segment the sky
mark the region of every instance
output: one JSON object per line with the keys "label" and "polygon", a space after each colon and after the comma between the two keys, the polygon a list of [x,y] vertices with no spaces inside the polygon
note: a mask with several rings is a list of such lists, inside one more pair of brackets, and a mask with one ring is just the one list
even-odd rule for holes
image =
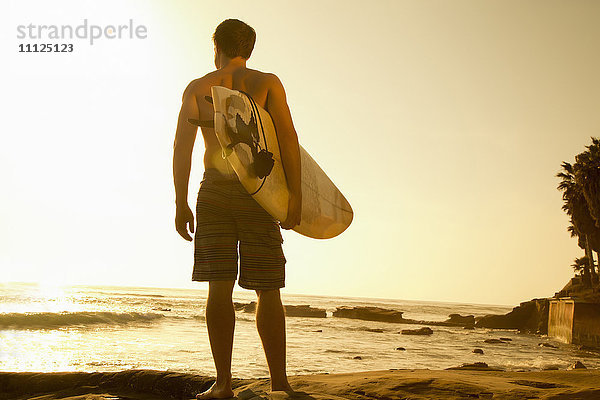
{"label": "sky", "polygon": [[[2,119],[0,142],[0,282],[22,281],[49,284],[84,284],[208,288],[206,283],[191,282],[193,245],[179,237],[174,228],[175,200],[171,169],[174,134],[183,91],[190,81],[214,70],[211,36],[220,21],[238,17],[257,30],[257,42],[247,67],[277,74],[284,85],[299,140],[346,196],[355,211],[354,221],[345,233],[331,240],[315,240],[285,230],[286,284],[283,293],[515,305],[530,298],[551,296],[570,280],[573,260],[584,253],[566,230],[568,223],[555,175],[563,161],[571,162],[600,132],[600,3],[593,1],[518,1],[440,0],[256,2],[160,1],[53,1],[9,0],[0,5],[1,44],[5,62],[0,66]],[[127,24],[145,27],[145,37],[97,38],[19,38],[18,26],[83,25],[103,27]],[[203,142],[197,138],[190,180],[189,203],[193,210],[202,172]],[[72,53],[19,53],[19,46],[33,43],[73,44]]]}

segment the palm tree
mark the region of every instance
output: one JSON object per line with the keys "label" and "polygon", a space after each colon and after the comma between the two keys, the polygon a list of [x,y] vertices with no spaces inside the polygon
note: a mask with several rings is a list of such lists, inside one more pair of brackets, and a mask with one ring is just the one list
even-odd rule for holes
{"label": "palm tree", "polygon": [[584,255],[584,257],[576,258],[574,259],[574,263],[571,265],[576,273],[582,273],[586,270],[586,266],[589,264],[587,259]]}
{"label": "palm tree", "polygon": [[578,238],[578,244],[585,252],[585,258],[589,262],[582,275],[585,283],[589,284],[598,282],[598,276],[594,268],[593,258],[591,252],[589,235],[598,234],[598,229],[596,226],[596,222],[592,217],[588,208],[588,205],[581,186],[576,180],[576,170],[574,166],[566,162],[561,163],[562,171],[555,175],[562,179],[557,188],[563,192],[563,199],[564,203],[562,208],[570,217],[571,226],[568,229],[573,237],[575,234]]}
{"label": "palm tree", "polygon": [[[590,266],[588,257],[586,256],[575,259],[575,263],[572,266],[577,274],[578,271],[581,276],[581,280],[584,285],[588,287],[592,287],[593,277],[592,279],[593,274]],[[581,236],[576,233],[575,228],[573,224],[571,224],[568,229],[571,233],[571,237],[576,237],[578,241],[578,246],[583,249],[586,250],[584,236]]]}
{"label": "palm tree", "polygon": [[597,227],[600,227],[600,139],[592,137],[592,144],[587,146],[585,151],[575,157],[576,162],[573,166],[575,181],[582,189],[583,194],[586,200],[591,217],[593,218]]}
{"label": "palm tree", "polygon": [[[590,256],[594,250],[597,253],[599,262],[598,268],[600,273],[600,139],[592,137],[592,144],[587,146],[585,151],[576,156],[576,162],[574,168],[575,181],[582,189],[583,194],[586,200],[590,214],[595,222],[595,232],[588,232],[587,245]],[[591,263],[593,266],[594,262],[592,257]]]}

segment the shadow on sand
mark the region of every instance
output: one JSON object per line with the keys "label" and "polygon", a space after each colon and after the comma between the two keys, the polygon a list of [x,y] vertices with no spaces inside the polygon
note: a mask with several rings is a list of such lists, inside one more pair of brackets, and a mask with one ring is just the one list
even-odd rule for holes
{"label": "shadow on sand", "polygon": [[[288,400],[319,400],[327,398],[317,395],[312,395],[305,392],[295,391],[297,392],[274,391],[276,392],[265,393],[261,391],[256,392],[250,389],[245,389],[237,394],[237,398],[236,396],[235,399],[240,400]],[[326,397],[331,399],[331,396]]]}

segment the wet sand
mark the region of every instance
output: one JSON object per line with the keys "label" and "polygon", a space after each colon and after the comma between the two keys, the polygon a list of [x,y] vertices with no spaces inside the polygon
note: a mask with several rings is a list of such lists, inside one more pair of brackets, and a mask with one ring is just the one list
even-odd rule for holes
{"label": "wet sand", "polygon": [[[298,394],[279,393],[269,393],[269,380],[265,379],[234,380],[234,392],[239,400],[278,399],[462,399],[525,399],[529,398],[546,399],[600,399],[600,370],[543,371],[517,372],[462,370],[386,370],[354,373],[299,375],[290,377],[290,382]],[[54,373],[20,373],[0,372],[0,399],[22,400],[26,399],[45,400],[55,399],[66,400],[123,400],[188,399],[212,385],[213,378],[197,375],[148,370],[128,370],[114,373],[88,373],[76,372]]]}

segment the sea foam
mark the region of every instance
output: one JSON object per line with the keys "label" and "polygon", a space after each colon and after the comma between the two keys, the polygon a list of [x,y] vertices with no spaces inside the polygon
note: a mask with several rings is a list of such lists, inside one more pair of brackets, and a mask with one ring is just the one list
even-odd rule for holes
{"label": "sea foam", "polygon": [[100,324],[105,325],[115,325],[135,323],[148,323],[164,317],[162,314],[133,312],[126,313],[106,312],[85,312],[62,312],[58,313],[48,312],[26,313],[8,313],[0,314],[0,329],[52,329],[62,327],[79,326],[96,325]]}

